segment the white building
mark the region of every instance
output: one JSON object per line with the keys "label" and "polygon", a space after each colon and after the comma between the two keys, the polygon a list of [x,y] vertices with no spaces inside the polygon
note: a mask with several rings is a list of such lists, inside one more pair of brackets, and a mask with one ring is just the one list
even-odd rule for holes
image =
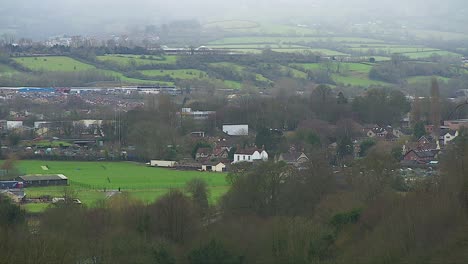
{"label": "white building", "polygon": [[451,131],[447,132],[443,137],[444,143],[444,145],[446,145],[451,141],[455,139],[459,134],[459,132],[457,131]]}
{"label": "white building", "polygon": [[207,120],[211,117],[212,117],[216,115],[216,112],[214,111],[194,111],[190,108],[182,108],[180,115],[183,117],[190,117],[194,119],[195,120]]}
{"label": "white building", "polygon": [[23,121],[7,121],[7,129],[10,130],[20,128],[23,126]]}
{"label": "white building", "polygon": [[223,125],[223,129],[222,127],[223,132],[229,135],[234,136],[243,136],[248,135],[249,129],[248,125]]}
{"label": "white building", "polygon": [[226,170],[226,166],[224,163],[220,162],[216,162],[212,163],[208,162],[202,164],[202,171],[208,171],[219,172],[223,172]]}
{"label": "white building", "polygon": [[171,168],[175,166],[176,162],[176,161],[157,160],[151,160],[150,162],[150,166],[155,167],[164,167]]}
{"label": "white building", "polygon": [[265,150],[254,148],[249,148],[251,149],[247,149],[237,150],[234,155],[234,161],[231,163],[246,162],[263,161],[267,161],[268,159],[268,154]]}

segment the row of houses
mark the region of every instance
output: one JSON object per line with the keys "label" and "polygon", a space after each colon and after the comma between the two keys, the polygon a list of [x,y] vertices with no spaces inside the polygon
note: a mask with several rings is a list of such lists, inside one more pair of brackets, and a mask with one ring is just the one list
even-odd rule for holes
{"label": "row of houses", "polygon": [[[256,162],[269,161],[269,156],[266,150],[257,148],[246,148],[235,152],[233,161],[228,160],[227,158],[219,160],[220,159],[214,159],[212,155],[200,160],[195,163],[160,160],[152,160],[147,164],[154,167],[160,167],[182,169],[196,169],[202,171],[225,172],[231,164],[236,164],[244,162],[248,162],[252,163]],[[309,159],[305,153],[292,151],[287,153],[282,153],[274,158],[275,162],[284,162],[289,165],[301,168]],[[206,148],[203,148],[201,152],[205,152]],[[208,151],[205,153],[213,153]]]}

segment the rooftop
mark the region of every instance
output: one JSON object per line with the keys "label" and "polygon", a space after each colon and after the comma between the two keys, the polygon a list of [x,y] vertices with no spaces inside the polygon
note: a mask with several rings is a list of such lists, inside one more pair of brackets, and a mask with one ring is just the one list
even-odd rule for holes
{"label": "rooftop", "polygon": [[20,179],[24,181],[34,181],[51,180],[67,180],[68,178],[62,174],[48,175],[34,174],[36,175],[29,175],[19,176]]}

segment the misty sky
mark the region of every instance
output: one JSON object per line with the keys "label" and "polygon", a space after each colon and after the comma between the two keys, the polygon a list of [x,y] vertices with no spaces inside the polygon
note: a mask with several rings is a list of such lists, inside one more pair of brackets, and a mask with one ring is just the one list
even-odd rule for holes
{"label": "misty sky", "polygon": [[3,32],[14,31],[27,35],[38,35],[43,31],[44,35],[58,33],[81,34],[94,31],[101,32],[124,31],[133,25],[158,24],[180,19],[198,19],[201,23],[215,20],[232,19],[269,20],[278,21],[290,19],[329,20],[356,20],[360,18],[405,17],[424,17],[428,16],[451,17],[467,15],[466,10],[468,6],[465,0],[447,0],[442,2],[438,0],[254,0],[239,0],[235,1],[221,0],[203,0],[197,1],[187,0],[91,0],[0,0],[0,28]]}

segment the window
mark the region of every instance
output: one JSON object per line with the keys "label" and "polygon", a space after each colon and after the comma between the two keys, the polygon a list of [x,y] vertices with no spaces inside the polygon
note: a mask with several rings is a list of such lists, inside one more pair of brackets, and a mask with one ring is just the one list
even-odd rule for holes
{"label": "window", "polygon": [[240,156],[237,156],[237,161],[241,160],[240,159]]}
{"label": "window", "polygon": [[246,156],[244,154],[243,159],[244,160],[246,160]]}
{"label": "window", "polygon": [[248,156],[248,160],[250,160],[250,158],[252,157]]}

